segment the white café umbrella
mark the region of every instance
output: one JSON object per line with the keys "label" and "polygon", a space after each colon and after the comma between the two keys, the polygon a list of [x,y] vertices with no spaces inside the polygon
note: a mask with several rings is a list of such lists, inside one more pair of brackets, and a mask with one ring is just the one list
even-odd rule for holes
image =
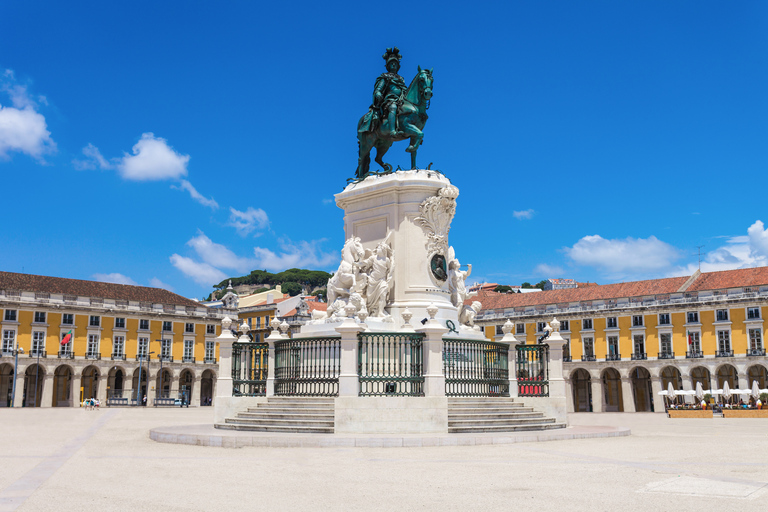
{"label": "white caf\u00e9 umbrella", "polygon": [[760,392],[759,386],[757,381],[753,380],[752,386],[751,389],[751,393],[752,397],[756,400],[759,398]]}
{"label": "white caf\u00e9 umbrella", "polygon": [[668,386],[667,393],[670,398],[670,401],[672,401],[676,395],[674,387],[671,381],[668,384]]}
{"label": "white caf\u00e9 umbrella", "polygon": [[702,387],[701,382],[697,382],[696,385],[695,391],[695,395],[699,401],[703,400],[704,396],[704,392]]}
{"label": "white caf\u00e9 umbrella", "polygon": [[727,400],[731,399],[732,394],[728,383],[727,381],[723,383],[722,394],[723,398]]}

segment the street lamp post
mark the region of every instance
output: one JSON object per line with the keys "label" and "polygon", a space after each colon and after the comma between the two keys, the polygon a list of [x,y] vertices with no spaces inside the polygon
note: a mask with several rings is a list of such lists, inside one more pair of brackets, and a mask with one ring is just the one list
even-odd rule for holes
{"label": "street lamp post", "polygon": [[18,355],[19,353],[23,354],[24,352],[23,348],[18,347],[18,343],[15,349],[14,347],[13,353],[15,358],[13,379],[12,388],[11,407],[15,407],[15,395],[16,383],[18,376],[17,371],[18,373]]}
{"label": "street lamp post", "polygon": [[[140,402],[141,396],[140,398],[141,393],[142,375],[142,365],[144,357],[140,355],[140,364],[138,380],[138,388],[136,401],[138,406],[142,404],[143,400]],[[146,357],[148,362],[148,370],[149,368],[149,360],[151,356],[154,352],[147,351]]]}

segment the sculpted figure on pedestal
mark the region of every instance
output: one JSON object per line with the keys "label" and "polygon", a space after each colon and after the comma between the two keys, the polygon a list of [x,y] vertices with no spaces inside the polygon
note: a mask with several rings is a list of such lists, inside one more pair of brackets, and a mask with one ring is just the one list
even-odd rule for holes
{"label": "sculpted figure on pedestal", "polygon": [[463,305],[466,299],[476,294],[476,291],[468,295],[465,282],[467,277],[471,274],[472,268],[471,264],[467,264],[468,270],[464,271],[460,270],[461,265],[458,259],[454,258],[449,263],[448,276],[449,288],[451,295],[451,301],[454,306],[460,309]]}
{"label": "sculpted figure on pedestal", "polygon": [[366,291],[366,301],[368,312],[371,317],[382,317],[386,316],[385,308],[388,300],[393,274],[394,259],[390,245],[389,245],[389,235],[386,240],[379,243],[376,248],[374,253],[366,260],[369,264],[368,277],[368,283]]}
{"label": "sculpted figure on pedestal", "polygon": [[365,254],[361,241],[359,237],[351,237],[345,242],[342,252],[342,259],[339,267],[328,282],[327,291],[327,296],[328,304],[333,306],[338,298],[347,298],[354,291],[357,281],[357,276],[358,270],[355,265]]}

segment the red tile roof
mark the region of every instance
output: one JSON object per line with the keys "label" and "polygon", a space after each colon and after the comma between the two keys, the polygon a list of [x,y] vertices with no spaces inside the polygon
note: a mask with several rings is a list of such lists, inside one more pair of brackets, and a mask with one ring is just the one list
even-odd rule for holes
{"label": "red tile roof", "polygon": [[693,291],[714,290],[731,288],[750,287],[764,285],[768,285],[768,267],[758,267],[754,268],[739,269],[726,271],[702,273],[686,291]]}
{"label": "red tile roof", "polygon": [[108,299],[123,300],[185,306],[201,306],[199,303],[163,289],[139,286],[99,282],[56,277],[44,276],[6,272],[0,272],[0,289],[9,290],[72,295]]}

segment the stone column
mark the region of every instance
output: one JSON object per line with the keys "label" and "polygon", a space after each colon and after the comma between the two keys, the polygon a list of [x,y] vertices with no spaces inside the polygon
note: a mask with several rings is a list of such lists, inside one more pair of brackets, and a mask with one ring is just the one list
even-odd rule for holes
{"label": "stone column", "polygon": [[268,344],[268,367],[266,393],[267,397],[275,396],[275,381],[276,359],[276,343],[285,339],[279,332],[279,330],[281,323],[277,318],[273,318],[270,324],[272,331],[268,337],[264,339]]}
{"label": "stone column", "polygon": [[42,390],[42,394],[41,398],[40,407],[51,407],[53,399],[54,374],[49,373],[44,376],[40,377],[43,382]]}
{"label": "stone column", "polygon": [[18,370],[18,375],[14,375],[16,385],[15,392],[13,399],[13,407],[21,407],[24,405],[22,403],[24,387],[24,371],[26,370],[19,367]]}
{"label": "stone column", "polygon": [[514,398],[518,396],[517,371],[517,350],[516,350],[518,342],[513,333],[514,329],[514,324],[508,319],[505,323],[502,328],[504,335],[500,342],[508,344],[509,388],[509,395]]}
{"label": "stone column", "polygon": [[157,389],[158,379],[157,380],[158,375],[157,371],[154,375],[149,371],[149,367],[145,373],[147,380],[147,390],[146,394],[147,398],[146,406],[154,406],[154,401],[156,397],[160,395],[161,390]]}
{"label": "stone column", "polygon": [[[83,403],[79,400],[80,396],[80,390],[82,378],[82,374],[73,372],[73,376],[71,381],[71,385],[70,398],[74,406],[79,406]],[[90,397],[82,397],[85,398],[92,398]]]}
{"label": "stone column", "polygon": [[195,375],[193,382],[193,390],[192,397],[190,397],[191,401],[190,405],[195,407],[199,407],[201,403],[201,378],[199,375]]}
{"label": "stone column", "polygon": [[99,377],[97,387],[97,398],[102,406],[106,406],[107,393],[108,373],[108,369],[105,371],[100,368],[99,371]]}
{"label": "stone column", "polygon": [[[651,376],[652,400],[653,400],[654,412],[659,412],[664,413],[665,411],[664,399],[659,394],[662,390],[661,376]],[[685,382],[683,385],[685,389]]]}
{"label": "stone column", "polygon": [[216,383],[216,396],[231,398],[233,389],[232,384],[232,344],[237,340],[231,333],[230,328],[232,321],[226,316],[222,321],[222,327],[221,334],[215,339],[219,344],[219,368]]}
{"label": "stone column", "polygon": [[592,407],[592,412],[604,412],[604,393],[601,379],[597,378],[591,377],[590,381],[591,383]]}
{"label": "stone column", "polygon": [[358,371],[358,341],[357,334],[362,330],[362,326],[357,323],[354,319],[355,309],[355,305],[348,305],[345,309],[347,316],[342,323],[335,330],[340,333],[341,337],[340,344],[340,351],[339,397],[355,397],[359,396],[360,389]]}
{"label": "stone column", "polygon": [[549,346],[549,394],[550,398],[566,398],[566,388],[563,373],[563,347],[566,341],[559,333],[560,322],[554,318],[550,324],[551,333],[546,342]]}
{"label": "stone column", "polygon": [[441,324],[435,317],[438,312],[438,307],[431,303],[425,310],[431,319],[422,327],[416,331],[425,334],[422,348],[424,360],[424,377],[425,381],[424,392],[427,397],[434,396],[445,397],[445,376],[443,370],[443,335],[450,330]]}
{"label": "stone column", "polygon": [[575,412],[575,408],[573,398],[573,390],[572,383],[570,379],[566,379],[566,410],[571,413]]}
{"label": "stone column", "polygon": [[622,393],[622,397],[624,412],[636,412],[631,379],[628,377],[622,377],[621,380]]}

